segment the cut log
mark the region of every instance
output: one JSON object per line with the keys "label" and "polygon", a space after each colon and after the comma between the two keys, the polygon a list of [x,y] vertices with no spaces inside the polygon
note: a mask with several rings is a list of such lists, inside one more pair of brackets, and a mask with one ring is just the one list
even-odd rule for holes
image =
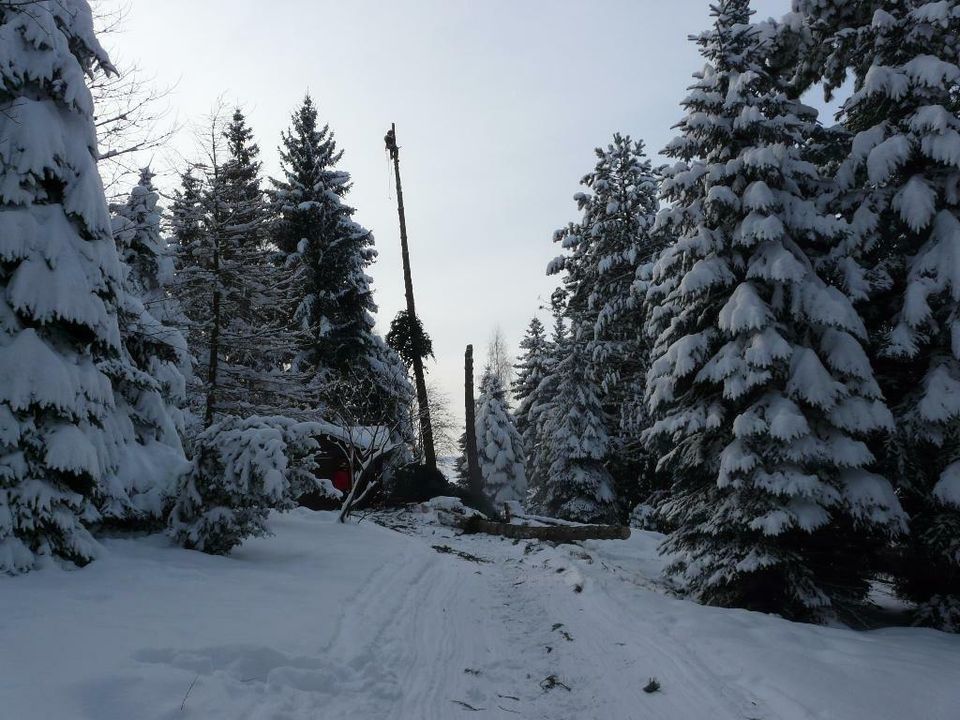
{"label": "cut log", "polygon": [[518,520],[538,523],[550,526],[573,527],[581,526],[580,524],[573,522],[555,518],[551,518],[543,516],[524,514],[517,514],[513,517]]}
{"label": "cut log", "polygon": [[516,525],[491,521],[475,516],[462,521],[461,528],[465,534],[485,533],[515,539],[530,539],[560,542],[570,542],[594,539],[629,539],[631,530],[627,527],[598,525],[557,526],[538,527],[525,525]]}

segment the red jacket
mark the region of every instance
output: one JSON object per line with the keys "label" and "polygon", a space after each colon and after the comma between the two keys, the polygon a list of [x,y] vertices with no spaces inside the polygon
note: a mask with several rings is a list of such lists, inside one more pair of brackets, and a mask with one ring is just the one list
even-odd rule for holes
{"label": "red jacket", "polygon": [[341,468],[334,471],[332,479],[332,482],[335,488],[343,492],[349,492],[352,486],[351,477],[349,470]]}

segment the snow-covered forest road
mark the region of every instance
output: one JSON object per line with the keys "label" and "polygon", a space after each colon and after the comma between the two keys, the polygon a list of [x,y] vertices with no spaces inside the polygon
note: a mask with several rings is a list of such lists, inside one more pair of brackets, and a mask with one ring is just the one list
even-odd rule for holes
{"label": "snow-covered forest road", "polygon": [[[861,632],[796,624],[754,613],[702,607],[669,596],[658,584],[657,535],[636,532],[629,541],[587,542],[584,547],[508,541],[484,536],[463,537],[431,521],[433,514],[406,513],[390,519],[402,532],[367,521],[340,527],[329,514],[301,510],[272,520],[275,537],[249,541],[227,559],[171,548],[162,536],[106,541],[106,555],[81,573],[49,569],[20,578],[0,580],[0,634],[4,647],[0,685],[5,717],[21,720],[171,720],[175,718],[251,720],[516,718],[678,720],[954,720],[960,699],[960,637],[915,628]],[[652,676],[662,689],[649,694],[642,690]]]}

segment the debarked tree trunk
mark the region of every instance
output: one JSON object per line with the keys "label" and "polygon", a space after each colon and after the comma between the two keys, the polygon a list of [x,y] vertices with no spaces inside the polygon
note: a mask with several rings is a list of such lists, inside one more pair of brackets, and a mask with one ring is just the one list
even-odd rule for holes
{"label": "debarked tree trunk", "polygon": [[594,539],[629,539],[631,532],[629,527],[598,525],[553,526],[538,527],[534,526],[510,524],[490,521],[474,515],[462,522],[460,528],[467,534],[485,533],[515,539],[532,539],[559,542],[570,542]]}

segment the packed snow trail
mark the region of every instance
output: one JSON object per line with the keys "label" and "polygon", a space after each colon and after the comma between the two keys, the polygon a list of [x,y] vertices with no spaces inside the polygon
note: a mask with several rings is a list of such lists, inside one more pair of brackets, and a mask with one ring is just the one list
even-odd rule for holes
{"label": "packed snow trail", "polygon": [[[270,520],[277,536],[247,542],[230,557],[218,558],[172,547],[161,537],[107,540],[105,557],[80,572],[49,569],[20,578],[0,578],[0,707],[15,720],[201,720],[433,719],[477,718],[699,720],[955,720],[960,697],[960,638],[929,630],[903,629],[863,632],[796,624],[756,613],[703,607],[668,596],[658,584],[657,535],[637,532],[629,541],[587,542],[583,547],[465,536],[434,522],[434,514],[409,512],[383,519],[401,531],[365,522],[343,526],[329,514],[301,510]],[[661,683],[660,691],[648,694],[642,689],[652,677]]]}

